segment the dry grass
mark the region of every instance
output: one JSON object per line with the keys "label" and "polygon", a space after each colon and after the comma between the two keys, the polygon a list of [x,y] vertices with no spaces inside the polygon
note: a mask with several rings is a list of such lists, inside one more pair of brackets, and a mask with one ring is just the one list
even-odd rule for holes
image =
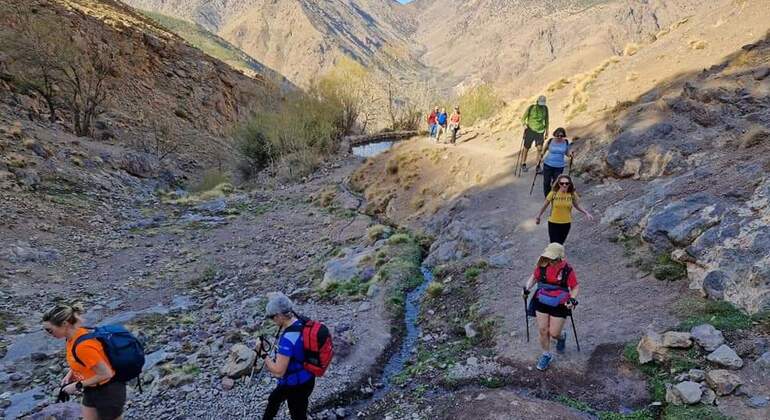
{"label": "dry grass", "polygon": [[707,42],[702,40],[691,40],[688,45],[691,49],[696,50],[701,50],[706,48],[707,46]]}
{"label": "dry grass", "polygon": [[632,56],[636,54],[641,48],[640,44],[634,43],[628,43],[624,48],[622,55],[625,56]]}
{"label": "dry grass", "polygon": [[569,84],[570,84],[570,80],[566,78],[562,78],[556,81],[555,81],[548,85],[546,89],[548,93],[553,93],[559,90],[560,90]]}
{"label": "dry grass", "polygon": [[770,132],[764,127],[759,125],[755,125],[740,137],[740,148],[745,149],[752,148],[759,145],[764,141],[767,142],[770,136]]}
{"label": "dry grass", "polygon": [[588,107],[589,97],[588,91],[590,87],[603,72],[613,64],[618,63],[620,59],[616,56],[606,60],[601,64],[589,72],[578,75],[573,78],[574,82],[574,86],[569,96],[569,100],[562,104],[562,109],[565,113],[567,122],[571,120],[581,113],[586,111]]}

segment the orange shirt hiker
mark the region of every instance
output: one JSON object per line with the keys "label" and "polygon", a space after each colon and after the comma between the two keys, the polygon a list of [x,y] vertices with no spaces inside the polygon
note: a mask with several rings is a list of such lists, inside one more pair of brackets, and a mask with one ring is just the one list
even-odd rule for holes
{"label": "orange shirt hiker", "polygon": [[[80,328],[74,336],[66,342],[66,359],[73,372],[73,376],[79,381],[88,380],[96,375],[94,368],[99,362],[103,362],[114,375],[114,371],[104,351],[102,344],[96,339],[88,339],[81,342],[77,347],[77,355],[82,364],[75,360],[72,350],[76,340],[83,335],[89,332],[86,328]],[[110,381],[109,378],[99,383],[100,386]]]}

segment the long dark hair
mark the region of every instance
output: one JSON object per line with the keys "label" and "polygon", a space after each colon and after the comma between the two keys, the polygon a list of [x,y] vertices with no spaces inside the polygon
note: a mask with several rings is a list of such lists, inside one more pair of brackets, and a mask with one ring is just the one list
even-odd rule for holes
{"label": "long dark hair", "polygon": [[575,188],[574,183],[572,179],[569,175],[559,175],[556,179],[554,183],[552,185],[551,190],[555,195],[559,190],[559,182],[561,179],[565,179],[569,180],[570,184],[568,188],[568,193],[572,194],[574,196],[575,192]]}

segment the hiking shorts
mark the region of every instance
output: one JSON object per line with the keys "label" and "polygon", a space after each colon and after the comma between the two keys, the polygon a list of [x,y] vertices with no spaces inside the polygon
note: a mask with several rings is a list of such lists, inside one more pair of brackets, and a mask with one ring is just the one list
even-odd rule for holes
{"label": "hiking shorts", "polygon": [[562,318],[567,318],[570,314],[570,310],[564,305],[560,305],[555,307],[543,304],[535,297],[533,300],[533,305],[535,312],[545,313],[553,317]]}
{"label": "hiking shorts", "polygon": [[90,387],[84,387],[83,392],[82,406],[95,408],[100,420],[112,420],[121,416],[124,410],[126,399],[126,387],[125,383],[117,381],[112,381],[100,386]]}
{"label": "hiking shorts", "polygon": [[532,130],[527,126],[524,131],[523,137],[524,141],[524,149],[530,149],[533,143],[538,147],[542,147],[544,143],[544,133],[538,133]]}

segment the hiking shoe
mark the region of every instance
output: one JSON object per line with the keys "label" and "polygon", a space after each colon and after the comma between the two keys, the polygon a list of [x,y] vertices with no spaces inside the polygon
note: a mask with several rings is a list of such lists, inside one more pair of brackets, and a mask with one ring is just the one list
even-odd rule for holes
{"label": "hiking shoe", "polygon": [[522,172],[528,172],[528,168],[525,164],[523,166],[522,164],[521,170],[522,168]]}
{"label": "hiking shoe", "polygon": [[553,357],[550,353],[545,353],[543,354],[542,354],[538,361],[536,368],[541,371],[545,371],[548,368]]}
{"label": "hiking shoe", "polygon": [[566,333],[567,332],[563,331],[560,336],[557,340],[556,347],[557,352],[562,353],[564,353],[566,345]]}
{"label": "hiking shoe", "polygon": [[537,165],[535,169],[537,175],[538,174],[543,174],[542,169],[540,165]]}

